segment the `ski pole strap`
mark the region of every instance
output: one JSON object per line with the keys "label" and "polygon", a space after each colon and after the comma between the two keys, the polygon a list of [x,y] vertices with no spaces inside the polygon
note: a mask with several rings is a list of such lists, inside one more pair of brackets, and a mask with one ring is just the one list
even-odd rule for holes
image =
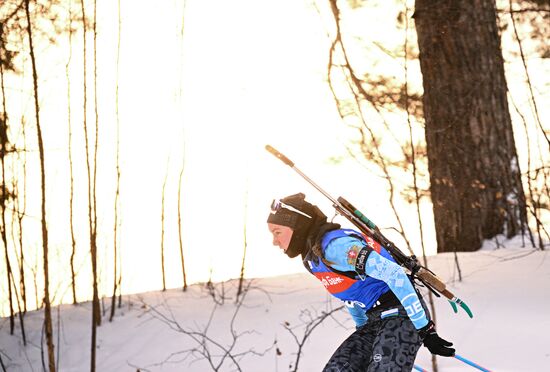
{"label": "ski pole strap", "polygon": [[455,358],[481,371],[487,372],[491,372],[491,371],[461,356],[457,354],[455,354]]}

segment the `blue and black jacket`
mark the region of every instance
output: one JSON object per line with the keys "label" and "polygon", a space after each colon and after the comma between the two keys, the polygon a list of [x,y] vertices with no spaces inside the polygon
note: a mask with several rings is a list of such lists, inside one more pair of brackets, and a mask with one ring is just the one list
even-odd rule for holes
{"label": "blue and black jacket", "polygon": [[[357,326],[362,326],[368,321],[366,312],[375,306],[380,297],[391,291],[406,310],[409,317],[417,330],[428,324],[428,317],[415,289],[404,270],[395,261],[386,249],[372,239],[354,230],[348,229],[337,229],[325,233],[321,239],[322,258],[318,257],[310,251],[304,260],[304,265],[325,287],[332,295],[344,301]],[[364,270],[364,274],[357,272],[358,265]]]}

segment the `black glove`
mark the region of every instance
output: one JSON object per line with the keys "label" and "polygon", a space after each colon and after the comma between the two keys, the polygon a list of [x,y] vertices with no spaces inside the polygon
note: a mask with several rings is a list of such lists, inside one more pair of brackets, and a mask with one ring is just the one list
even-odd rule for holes
{"label": "black glove", "polygon": [[453,344],[441,338],[436,332],[434,323],[431,320],[427,325],[419,330],[418,331],[421,338],[425,347],[433,354],[439,355],[447,357],[451,357],[455,355],[455,348],[450,348]]}

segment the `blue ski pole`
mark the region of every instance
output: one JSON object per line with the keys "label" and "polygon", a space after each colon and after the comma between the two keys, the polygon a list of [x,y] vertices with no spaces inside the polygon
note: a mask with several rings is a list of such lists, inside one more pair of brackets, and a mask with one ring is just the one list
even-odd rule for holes
{"label": "blue ski pole", "polygon": [[461,356],[457,354],[455,354],[454,357],[459,360],[473,367],[485,372],[491,372],[491,371]]}
{"label": "blue ski pole", "polygon": [[422,372],[429,372],[425,369],[424,369],[421,367],[415,364],[414,363],[413,369],[414,367],[414,370]]}

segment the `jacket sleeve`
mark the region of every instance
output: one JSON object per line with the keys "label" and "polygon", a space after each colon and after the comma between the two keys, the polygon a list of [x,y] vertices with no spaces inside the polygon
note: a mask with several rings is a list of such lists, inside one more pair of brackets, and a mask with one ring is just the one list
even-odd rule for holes
{"label": "jacket sleeve", "polygon": [[365,274],[373,278],[385,282],[399,300],[406,310],[409,317],[417,330],[428,324],[428,320],[427,315],[417,294],[411,282],[401,266],[379,254],[365,245],[361,240],[353,237],[343,237],[334,240],[328,244],[325,250],[325,258],[329,263],[332,268],[342,271],[355,271],[355,263],[358,253],[361,249],[369,249],[365,266]]}

